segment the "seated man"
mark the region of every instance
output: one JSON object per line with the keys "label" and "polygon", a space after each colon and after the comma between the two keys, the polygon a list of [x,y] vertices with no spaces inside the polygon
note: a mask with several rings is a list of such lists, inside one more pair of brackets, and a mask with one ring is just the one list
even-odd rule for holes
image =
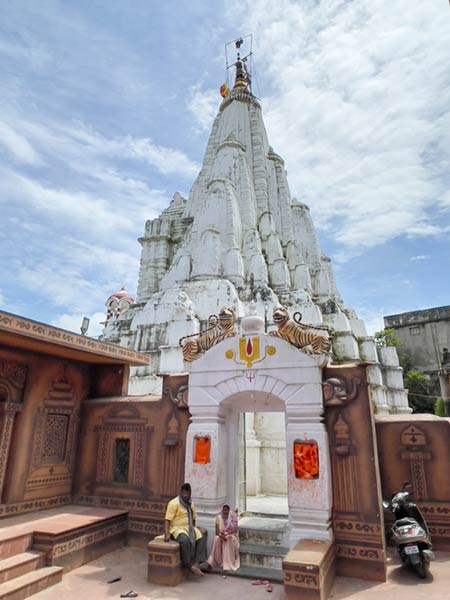
{"label": "seated man", "polygon": [[198,576],[203,575],[198,563],[206,561],[206,540],[202,535],[199,529],[195,527],[196,515],[195,507],[191,499],[191,485],[185,482],[181,487],[180,494],[176,497],[169,501],[166,511],[164,526],[164,541],[168,542],[171,538],[176,540],[180,545],[181,560],[188,568],[193,573]]}

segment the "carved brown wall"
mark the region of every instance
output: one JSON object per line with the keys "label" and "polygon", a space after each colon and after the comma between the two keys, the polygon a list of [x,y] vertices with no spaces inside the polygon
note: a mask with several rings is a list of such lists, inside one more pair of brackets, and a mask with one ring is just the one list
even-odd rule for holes
{"label": "carved brown wall", "polygon": [[365,365],[331,365],[324,370],[324,392],[325,422],[329,438],[333,488],[333,508],[332,523],[336,547],[336,566],[337,574],[368,579],[384,581],[386,577],[384,527],[381,506],[381,491],[378,467],[377,448],[372,407],[369,398]]}
{"label": "carved brown wall", "polygon": [[423,512],[429,526],[434,549],[450,551],[450,419],[442,418],[431,415],[395,415],[383,417],[377,417],[376,421],[382,489],[384,498],[389,499],[394,492],[402,488],[403,482],[408,481],[413,484],[413,497]]}
{"label": "carved brown wall", "polygon": [[[73,474],[79,422],[79,409],[81,400],[86,397],[89,385],[89,370],[81,364],[22,350],[0,348],[0,424],[2,435],[0,449],[0,484],[1,492],[0,516],[67,503],[71,500]],[[17,373],[11,380],[11,368]]]}
{"label": "carved brown wall", "polygon": [[[110,400],[87,400],[83,403],[79,458],[74,499],[77,503],[99,506],[121,508],[129,511],[129,539],[134,543],[143,544],[162,531],[163,519],[167,499],[177,495],[184,476],[185,442],[189,418],[187,406],[187,375],[164,376],[162,397],[143,396],[138,399],[132,397]],[[127,481],[115,481],[117,443],[118,439],[129,440],[126,445],[129,450]]]}
{"label": "carved brown wall", "polygon": [[4,494],[3,491],[14,425],[16,414],[22,410],[23,406],[23,393],[27,375],[27,365],[11,360],[0,360],[0,503]]}

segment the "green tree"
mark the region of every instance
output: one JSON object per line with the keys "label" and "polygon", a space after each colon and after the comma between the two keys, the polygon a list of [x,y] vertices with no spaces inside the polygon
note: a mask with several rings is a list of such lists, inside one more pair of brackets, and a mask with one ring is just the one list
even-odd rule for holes
{"label": "green tree", "polygon": [[[404,385],[408,392],[408,402],[414,413],[428,413],[435,414],[435,402],[432,393],[432,386],[430,380],[425,374],[413,369],[413,361],[412,357],[405,353],[398,352],[400,366],[403,368],[403,375]],[[397,348],[401,347],[403,344],[397,336],[394,328],[386,328],[375,333],[374,338],[377,347],[393,346]]]}
{"label": "green tree", "polygon": [[395,328],[386,328],[382,330],[375,333],[374,336],[375,342],[377,347],[393,346],[398,347],[403,345],[399,338],[395,334]]}
{"label": "green tree", "polygon": [[445,403],[443,397],[438,397],[435,402],[434,409],[434,414],[437,416],[441,417],[445,417]]}
{"label": "green tree", "polygon": [[431,387],[430,381],[428,377],[422,373],[416,370],[410,369],[404,375],[404,383],[405,387],[408,391],[408,402],[414,413],[429,413],[434,414],[434,399],[430,397]]}
{"label": "green tree", "polygon": [[405,353],[398,353],[400,366],[403,368],[404,374],[404,375],[413,368],[413,360],[411,356]]}

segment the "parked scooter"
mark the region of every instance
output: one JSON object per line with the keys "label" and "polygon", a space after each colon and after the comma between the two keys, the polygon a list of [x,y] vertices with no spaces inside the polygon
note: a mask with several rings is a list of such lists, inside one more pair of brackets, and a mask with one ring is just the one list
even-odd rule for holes
{"label": "parked scooter", "polygon": [[409,563],[420,578],[426,578],[429,573],[429,564],[434,558],[429,530],[422,514],[416,504],[409,499],[411,485],[408,481],[403,484],[403,491],[397,492],[393,494],[390,502],[383,501],[383,507],[391,510],[395,517],[395,521],[391,528],[392,538],[403,563]]}

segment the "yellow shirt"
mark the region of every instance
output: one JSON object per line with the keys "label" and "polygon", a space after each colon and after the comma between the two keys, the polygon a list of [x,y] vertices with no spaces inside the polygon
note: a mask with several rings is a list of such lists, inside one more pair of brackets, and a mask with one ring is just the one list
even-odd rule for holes
{"label": "yellow shirt", "polygon": [[[176,539],[179,535],[183,533],[189,536],[189,523],[187,510],[180,502],[178,496],[169,501],[166,509],[165,520],[170,521],[169,529],[169,533]],[[196,519],[196,510],[193,502],[191,502],[192,517],[194,522]],[[195,526],[195,535],[197,540],[202,537],[200,530]]]}

